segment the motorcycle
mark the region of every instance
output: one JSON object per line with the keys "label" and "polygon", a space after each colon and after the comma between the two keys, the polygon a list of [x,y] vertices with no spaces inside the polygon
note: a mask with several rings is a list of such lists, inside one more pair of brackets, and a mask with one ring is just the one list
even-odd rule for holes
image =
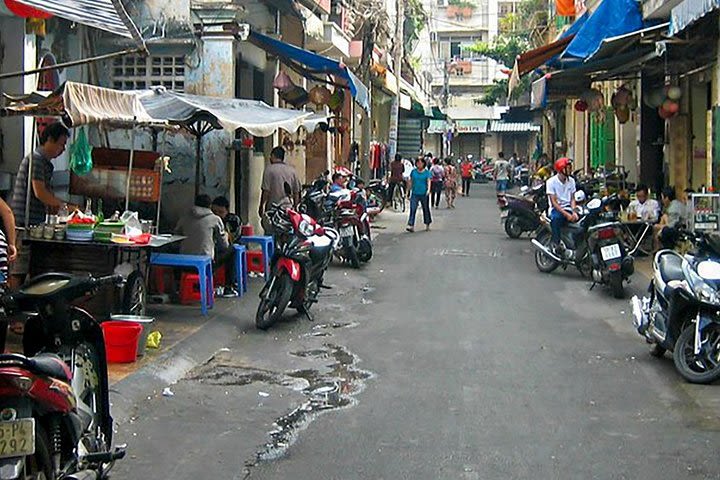
{"label": "motorcycle", "polygon": [[500,217],[507,235],[511,238],[516,239],[520,237],[523,233],[536,231],[540,227],[542,212],[547,209],[547,197],[545,193],[545,185],[544,184],[531,189],[524,187],[520,195],[507,194],[500,200]]}
{"label": "motorcycle", "polygon": [[634,273],[634,261],[632,256],[628,255],[622,240],[621,224],[613,221],[609,222],[604,220],[614,218],[614,213],[603,213],[603,207],[614,199],[610,197],[604,200],[594,199],[589,202],[578,223],[572,223],[563,228],[561,236],[561,247],[558,252],[553,250],[550,223],[545,215],[532,243],[535,249],[535,260],[538,270],[544,273],[550,273],[560,267],[566,269],[569,265],[577,268],[581,275],[593,279],[593,285],[602,284],[610,287],[614,296],[621,298],[624,293],[623,283]]}
{"label": "motorcycle", "polygon": [[302,214],[291,209],[286,210],[276,207],[269,217],[278,237],[278,246],[270,264],[271,277],[260,293],[260,302],[256,315],[256,327],[265,331],[279,320],[288,306],[306,315],[309,320],[314,320],[309,310],[317,300],[320,289],[324,288],[323,280],[325,272],[330,264],[339,236],[337,232],[331,228],[322,226],[307,214]]}
{"label": "motorcycle", "polygon": [[693,253],[683,256],[672,250],[660,250],[653,259],[653,273],[647,296],[641,299],[636,296],[632,299],[634,327],[653,346],[652,355],[662,357],[666,351],[672,352],[674,364],[681,376],[691,383],[708,384],[720,379],[720,263],[717,245],[708,246],[712,242],[703,235],[698,239],[699,249]]}
{"label": "motorcycle", "polygon": [[97,293],[100,287],[122,283],[122,277],[118,275],[99,278],[74,276],[58,273],[48,273],[32,279],[17,292],[3,296],[1,302],[6,314],[27,312],[35,315],[25,324],[24,354],[0,354],[0,480],[31,479],[97,480],[106,478],[115,461],[125,457],[125,446],[112,447],[113,423],[110,413],[106,356],[102,330],[99,323],[87,312],[71,304],[74,300]]}
{"label": "motorcycle", "polygon": [[389,196],[389,185],[387,180],[374,179],[376,180],[371,180],[366,188],[367,196],[367,211],[369,215],[373,217],[382,212],[390,201]]}
{"label": "motorcycle", "polygon": [[336,253],[341,259],[350,263],[353,268],[360,268],[360,262],[365,263],[371,260],[373,254],[369,216],[366,209],[366,201],[361,191],[357,190],[341,190],[328,195],[334,205],[334,211],[333,216],[336,229],[340,236],[340,239]]}
{"label": "motorcycle", "polygon": [[327,194],[327,189],[329,185],[327,178],[328,172],[326,171],[323,175],[319,176],[312,184],[304,186],[303,191],[298,209],[300,213],[307,214],[321,224],[326,224],[330,219],[329,213],[325,206],[325,202]]}

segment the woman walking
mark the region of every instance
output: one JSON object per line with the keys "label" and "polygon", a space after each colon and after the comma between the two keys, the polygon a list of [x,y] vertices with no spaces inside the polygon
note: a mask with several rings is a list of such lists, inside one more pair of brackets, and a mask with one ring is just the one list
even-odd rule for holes
{"label": "woman walking", "polygon": [[447,208],[455,208],[454,204],[457,192],[457,170],[453,163],[452,159],[449,157],[445,159],[444,180],[445,200],[446,198]]}
{"label": "woman walking", "polygon": [[431,178],[431,173],[426,167],[426,162],[424,158],[419,157],[416,162],[416,169],[413,170],[410,177],[410,214],[407,229],[408,232],[414,232],[414,228],[418,204],[422,204],[423,214],[423,220],[426,227],[426,231],[430,231],[430,225],[432,221],[429,201],[429,197]]}
{"label": "woman walking", "polygon": [[435,209],[439,208],[441,196],[443,189],[443,184],[445,172],[438,158],[434,158],[432,167],[430,168],[431,178],[431,204]]}

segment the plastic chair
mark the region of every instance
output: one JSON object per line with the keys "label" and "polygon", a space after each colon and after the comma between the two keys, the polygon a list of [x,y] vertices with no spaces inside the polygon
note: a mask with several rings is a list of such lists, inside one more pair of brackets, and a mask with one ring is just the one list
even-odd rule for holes
{"label": "plastic chair", "polygon": [[247,249],[244,245],[240,245],[234,244],[233,247],[235,251],[235,266],[236,280],[239,296],[241,296],[248,291],[248,272]]}
{"label": "plastic chair", "polygon": [[260,245],[263,256],[264,270],[265,280],[269,282],[270,276],[270,263],[274,250],[274,239],[270,236],[243,236],[238,240],[245,245],[256,244]]}
{"label": "plastic chair", "polygon": [[210,256],[158,253],[152,253],[150,259],[150,265],[157,265],[179,267],[188,267],[197,269],[199,281],[201,298],[201,311],[203,315],[208,315],[208,308],[214,307],[212,260]]}

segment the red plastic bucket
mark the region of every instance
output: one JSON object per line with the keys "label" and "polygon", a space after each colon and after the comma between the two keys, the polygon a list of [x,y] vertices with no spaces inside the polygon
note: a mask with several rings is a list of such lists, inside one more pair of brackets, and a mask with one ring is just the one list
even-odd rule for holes
{"label": "red plastic bucket", "polygon": [[143,329],[142,325],[134,322],[118,321],[108,321],[101,324],[104,336],[106,355],[108,363],[131,363],[135,361],[137,356],[138,341]]}

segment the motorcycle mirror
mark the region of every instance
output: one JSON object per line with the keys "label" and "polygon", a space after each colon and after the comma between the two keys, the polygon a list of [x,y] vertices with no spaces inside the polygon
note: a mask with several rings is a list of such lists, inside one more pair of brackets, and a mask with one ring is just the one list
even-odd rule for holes
{"label": "motorcycle mirror", "polygon": [[595,198],[595,199],[590,200],[587,204],[588,209],[593,210],[601,208],[603,202],[599,199]]}
{"label": "motorcycle mirror", "polygon": [[705,280],[720,280],[720,263],[708,260],[699,263],[697,270],[698,275]]}

